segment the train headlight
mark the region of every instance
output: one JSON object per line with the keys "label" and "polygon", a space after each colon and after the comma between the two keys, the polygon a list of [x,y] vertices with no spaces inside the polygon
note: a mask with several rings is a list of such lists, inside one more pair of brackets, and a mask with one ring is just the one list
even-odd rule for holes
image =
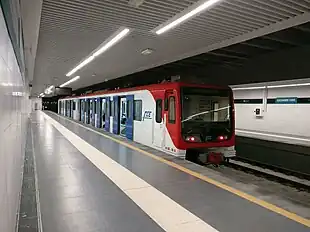
{"label": "train headlight", "polygon": [[217,139],[219,141],[227,140],[229,138],[225,135],[220,135],[222,136],[218,136]]}
{"label": "train headlight", "polygon": [[185,140],[188,142],[201,142],[201,139],[199,135],[198,136],[196,135],[187,135],[186,137],[185,135]]}

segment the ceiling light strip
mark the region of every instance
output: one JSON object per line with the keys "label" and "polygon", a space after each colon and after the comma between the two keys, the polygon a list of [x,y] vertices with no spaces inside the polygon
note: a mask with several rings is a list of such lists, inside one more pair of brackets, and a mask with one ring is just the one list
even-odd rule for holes
{"label": "ceiling light strip", "polygon": [[296,84],[291,84],[275,85],[260,86],[250,87],[244,87],[232,88],[233,91],[244,90],[253,90],[262,89],[269,88],[267,89],[280,88],[297,87],[306,86],[310,86],[310,83],[300,83]]}
{"label": "ceiling light strip", "polygon": [[118,42],[124,38],[129,32],[131,31],[127,28],[122,27],[118,30],[111,36],[105,41],[96,49],[84,60],[80,63],[74,68],[69,72],[65,75],[68,76],[68,77],[72,75],[83,67],[85,66],[92,61],[98,56],[100,55],[116,44]]}
{"label": "ceiling light strip", "polygon": [[52,89],[55,87],[52,85],[46,89],[45,90],[45,94],[49,94],[52,93]]}
{"label": "ceiling light strip", "polygon": [[166,23],[154,29],[155,33],[159,35],[173,28],[191,18],[208,9],[212,6],[221,1],[223,0],[202,0],[204,1],[200,1],[181,13],[177,15],[170,20]]}
{"label": "ceiling light strip", "polygon": [[81,77],[79,76],[77,76],[73,78],[59,86],[59,87],[63,88],[61,87],[64,87],[77,80]]}

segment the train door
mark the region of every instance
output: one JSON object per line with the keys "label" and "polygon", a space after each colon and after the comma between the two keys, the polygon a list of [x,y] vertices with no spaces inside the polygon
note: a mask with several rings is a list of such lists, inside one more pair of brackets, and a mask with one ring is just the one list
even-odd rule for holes
{"label": "train door", "polygon": [[118,96],[114,96],[113,99],[113,105],[114,103],[113,111],[114,109],[113,116],[113,133],[115,134],[119,134],[119,121],[120,123],[119,116],[119,112],[120,114],[119,107],[120,109],[119,104],[119,98]]}
{"label": "train door", "polygon": [[101,127],[104,128],[105,128],[105,124],[106,110],[106,105],[105,107],[106,100],[107,99],[103,98],[101,100]]}
{"label": "train door", "polygon": [[66,116],[69,117],[70,115],[70,100],[67,100],[66,103]]}
{"label": "train door", "polygon": [[76,99],[74,105],[75,103],[75,120],[80,121],[80,100],[78,99]]}
{"label": "train door", "polygon": [[120,115],[119,121],[120,119],[120,135],[126,137],[126,126],[127,112],[126,114],[127,110],[127,103],[126,98],[121,98],[120,101],[120,113],[119,117]]}
{"label": "train door", "polygon": [[179,137],[180,131],[177,125],[176,119],[177,109],[176,110],[177,103],[177,99],[176,92],[172,90],[170,90],[166,92],[165,100],[166,102],[165,111],[164,116],[165,114],[165,123],[167,130],[171,133],[167,133],[165,137],[165,146],[169,149],[167,150],[174,149],[174,146],[173,141],[177,141],[178,137]]}
{"label": "train door", "polygon": [[74,104],[73,100],[70,100],[70,118],[73,118],[73,104]]}
{"label": "train door", "polygon": [[105,130],[109,132],[110,130],[110,109],[111,109],[110,105],[111,101],[110,103],[110,97],[106,97],[108,98],[105,98]]}
{"label": "train door", "polygon": [[95,121],[96,107],[96,99],[92,99],[91,110],[92,110],[91,125],[94,126],[95,126]]}
{"label": "train door", "polygon": [[90,99],[85,99],[85,123],[88,124],[90,123]]}
{"label": "train door", "polygon": [[69,117],[70,115],[70,100],[67,100],[66,103],[66,116]]}
{"label": "train door", "polygon": [[61,101],[59,101],[58,108],[58,114],[61,114]]}
{"label": "train door", "polygon": [[127,105],[127,109],[126,126],[126,137],[129,139],[133,140],[133,129],[134,131],[133,125],[134,111],[133,107],[134,95],[130,95],[126,96]]}
{"label": "train door", "polygon": [[63,102],[63,116],[68,116],[66,115],[67,109],[66,110],[67,105],[67,101],[65,99]]}
{"label": "train door", "polygon": [[63,115],[66,116],[66,110],[67,112],[66,107],[67,103],[66,102],[68,101],[65,101],[67,100],[63,101]]}
{"label": "train door", "polygon": [[84,124],[85,120],[85,99],[81,99],[81,106],[80,111],[81,109],[80,113],[81,117],[81,122],[83,122]]}
{"label": "train door", "polygon": [[101,128],[102,117],[101,113],[102,115],[102,111],[101,109],[102,105],[101,102],[101,98],[97,98],[95,101],[95,127],[97,128]]}
{"label": "train door", "polygon": [[161,98],[157,98],[159,99],[156,99],[155,113],[153,135],[153,142],[154,146],[161,148],[165,147],[164,146],[164,127],[163,108],[163,101]]}
{"label": "train door", "polygon": [[93,120],[93,99],[89,99],[89,124],[93,125],[92,124]]}
{"label": "train door", "polygon": [[77,108],[78,112],[78,121],[81,121],[81,115],[82,117],[81,113],[81,109],[82,105],[81,107],[82,101],[83,100],[79,99],[77,100],[78,104],[77,107],[78,105],[78,110]]}

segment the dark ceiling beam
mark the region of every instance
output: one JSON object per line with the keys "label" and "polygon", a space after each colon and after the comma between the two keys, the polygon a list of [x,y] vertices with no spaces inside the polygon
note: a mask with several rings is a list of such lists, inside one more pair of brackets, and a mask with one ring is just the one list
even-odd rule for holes
{"label": "dark ceiling beam", "polygon": [[282,43],[296,46],[300,46],[301,44],[290,40],[277,37],[269,35],[270,36],[263,36],[263,40],[264,39],[270,40]]}
{"label": "dark ceiling beam", "polygon": [[210,54],[215,56],[224,57],[236,59],[247,60],[247,58],[234,55],[223,54],[215,52],[209,52],[206,54]]}
{"label": "dark ceiling beam", "polygon": [[229,48],[228,47],[219,49],[219,51],[221,51],[233,53],[237,55],[245,56],[249,56],[249,54],[244,52],[243,50],[242,52],[238,50],[239,51],[235,50],[234,46],[233,46]]}
{"label": "dark ceiling beam", "polygon": [[211,59],[206,59],[206,64],[211,65],[209,64],[216,65],[222,65],[224,63],[230,65],[234,65],[239,66],[244,64],[236,61],[230,60],[232,61],[226,61],[220,60],[216,61]]}
{"label": "dark ceiling beam", "polygon": [[228,60],[230,61],[224,60],[217,60],[213,59],[216,57],[212,56],[207,56],[209,57],[203,56],[205,57],[201,57],[199,58],[205,61],[204,63],[207,65],[211,63],[217,65],[219,65],[223,63],[238,65],[242,65],[243,64],[238,61],[234,59]]}
{"label": "dark ceiling beam", "polygon": [[241,44],[252,47],[255,47],[260,49],[273,51],[277,49],[268,46],[262,45],[257,44],[249,42],[242,42]]}
{"label": "dark ceiling beam", "polygon": [[310,33],[310,28],[303,26],[297,26],[293,28],[296,28],[294,29],[300,30],[304,32],[306,32]]}

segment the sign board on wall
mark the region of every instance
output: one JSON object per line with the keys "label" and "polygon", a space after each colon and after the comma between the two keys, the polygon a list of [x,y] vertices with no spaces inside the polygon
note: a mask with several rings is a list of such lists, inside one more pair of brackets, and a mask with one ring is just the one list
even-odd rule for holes
{"label": "sign board on wall", "polygon": [[290,97],[286,98],[276,98],[275,101],[276,104],[297,104],[297,97]]}

